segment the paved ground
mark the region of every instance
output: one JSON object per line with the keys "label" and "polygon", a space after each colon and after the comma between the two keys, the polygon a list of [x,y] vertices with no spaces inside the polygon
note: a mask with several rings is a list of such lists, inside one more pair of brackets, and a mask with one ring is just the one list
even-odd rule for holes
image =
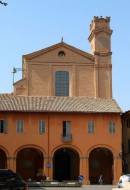
{"label": "paved ground", "polygon": [[34,188],[33,187],[31,188],[30,186],[29,190],[113,190],[111,189],[118,186],[110,185],[86,185],[88,186],[76,187],[48,187]]}
{"label": "paved ground", "polygon": [[118,186],[110,185],[90,185],[88,186],[83,186],[82,188],[85,190],[113,190],[111,189]]}

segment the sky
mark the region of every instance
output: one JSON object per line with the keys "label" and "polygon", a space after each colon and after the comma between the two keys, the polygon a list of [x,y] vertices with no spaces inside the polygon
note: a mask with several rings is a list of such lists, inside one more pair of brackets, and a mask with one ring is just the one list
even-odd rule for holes
{"label": "sky", "polygon": [[[101,16],[103,17],[110,16],[111,20],[110,23],[110,27],[113,31],[111,39],[112,61],[112,81],[113,97],[121,108],[123,112],[130,110],[130,36],[130,0],[2,0],[9,4],[6,6],[0,5],[0,93],[9,93],[13,92],[13,68],[22,68],[22,56],[48,47],[61,42],[62,35],[64,39],[64,42],[68,44],[84,51],[90,54],[90,46],[88,39],[90,32],[90,24],[94,16]],[[20,71],[14,74],[14,83],[22,78],[22,72]]]}

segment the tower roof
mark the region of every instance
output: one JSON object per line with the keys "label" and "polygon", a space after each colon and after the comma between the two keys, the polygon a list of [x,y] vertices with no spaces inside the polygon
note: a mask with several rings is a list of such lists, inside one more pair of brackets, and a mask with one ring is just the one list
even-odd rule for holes
{"label": "tower roof", "polygon": [[91,32],[89,37],[88,40],[91,41],[91,40],[95,34],[100,33],[98,32],[103,32],[109,35],[111,35],[113,31],[110,29],[110,17],[103,18],[102,16],[100,17],[96,16],[98,17],[94,16],[94,18],[91,23],[90,26],[90,32]]}

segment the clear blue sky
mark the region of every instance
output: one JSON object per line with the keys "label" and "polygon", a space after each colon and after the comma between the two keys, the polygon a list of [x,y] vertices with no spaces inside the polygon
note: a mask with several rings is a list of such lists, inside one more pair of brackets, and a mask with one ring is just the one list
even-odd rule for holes
{"label": "clear blue sky", "polygon": [[[64,39],[64,42],[89,53],[90,51],[90,45],[88,41],[88,37],[90,33],[89,26],[94,16],[104,16],[102,17],[111,16],[111,21],[110,26],[113,31],[111,45],[112,45],[113,85],[113,97],[122,109],[124,111],[130,110],[130,40],[130,0],[4,0],[2,1],[8,3],[8,6],[4,6],[0,5],[0,93],[11,93],[13,90],[13,77],[12,73],[13,67],[20,68],[22,67],[22,55],[24,55],[50,46],[60,42],[63,35]],[[15,74],[15,81],[22,79],[20,70],[19,72]]]}

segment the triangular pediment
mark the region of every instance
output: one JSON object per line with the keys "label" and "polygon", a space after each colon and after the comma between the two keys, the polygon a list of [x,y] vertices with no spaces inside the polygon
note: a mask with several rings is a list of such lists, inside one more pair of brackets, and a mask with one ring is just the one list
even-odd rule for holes
{"label": "triangular pediment", "polygon": [[[80,62],[84,63],[88,62],[89,63],[94,63],[94,56],[79,49],[69,45],[63,42],[56,44],[49,47],[32,53],[25,55],[23,55],[23,59],[38,62]],[[63,52],[63,57],[62,55]],[[60,54],[61,52],[61,56]]]}

